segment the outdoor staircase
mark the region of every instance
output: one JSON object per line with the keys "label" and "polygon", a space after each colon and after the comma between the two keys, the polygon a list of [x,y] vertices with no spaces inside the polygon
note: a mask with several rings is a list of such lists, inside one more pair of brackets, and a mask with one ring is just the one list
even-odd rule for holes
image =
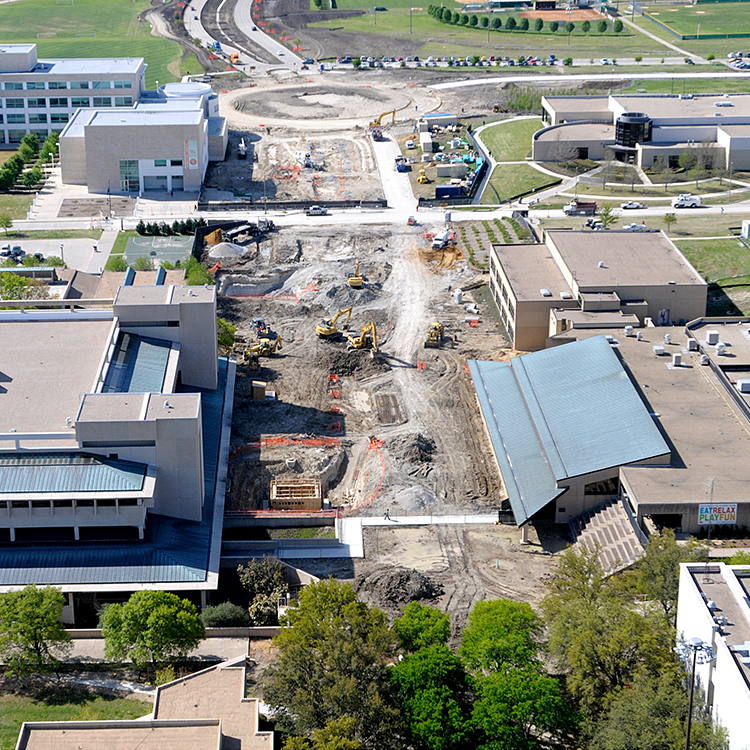
{"label": "outdoor staircase", "polygon": [[625,511],[618,500],[614,499],[588,511],[569,522],[576,544],[583,544],[593,550],[598,542],[600,549],[600,561],[604,570],[610,574],[626,568],[635,563],[644,553],[644,548],[635,531]]}

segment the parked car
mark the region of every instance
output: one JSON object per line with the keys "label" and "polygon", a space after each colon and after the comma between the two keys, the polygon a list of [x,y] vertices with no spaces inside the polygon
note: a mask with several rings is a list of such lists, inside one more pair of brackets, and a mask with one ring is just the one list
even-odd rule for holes
{"label": "parked car", "polygon": [[323,216],[328,215],[328,211],[325,207],[318,205],[312,205],[305,210],[306,215],[311,216]]}
{"label": "parked car", "polygon": [[602,66],[603,65],[607,65],[611,64],[609,59],[607,58],[602,58],[600,62]]}
{"label": "parked car", "polygon": [[306,58],[308,59],[303,60],[303,64],[308,65],[312,65],[314,64],[314,60],[310,58]]}
{"label": "parked car", "polygon": [[0,256],[6,257],[10,255],[10,253],[11,247],[9,243],[6,243],[1,246],[0,247]]}
{"label": "parked car", "polygon": [[629,201],[624,203],[620,204],[620,208],[628,210],[629,209],[643,209],[646,207],[643,203],[636,201]]}
{"label": "parked car", "polygon": [[44,263],[45,259],[44,255],[41,253],[34,253],[34,258],[35,258],[37,262],[41,264]]}
{"label": "parked car", "polygon": [[641,223],[631,223],[623,226],[623,230],[630,231],[646,231],[648,227]]}

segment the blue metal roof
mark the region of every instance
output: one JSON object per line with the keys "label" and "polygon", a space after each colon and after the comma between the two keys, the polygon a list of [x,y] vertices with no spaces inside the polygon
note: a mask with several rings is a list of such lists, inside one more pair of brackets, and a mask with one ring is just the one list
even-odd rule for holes
{"label": "blue metal roof", "polygon": [[219,384],[214,392],[185,387],[180,392],[201,392],[204,455],[207,490],[202,521],[197,523],[149,513],[144,542],[92,543],[0,544],[0,586],[13,586],[34,583],[39,585],[114,584],[142,583],[149,584],[189,582],[199,584],[206,580],[209,560],[216,476],[227,370],[227,358],[220,357],[219,362]]}
{"label": "blue metal roof", "polygon": [[469,361],[469,365],[484,419],[513,509],[516,522],[520,525],[564,492],[566,479],[667,454],[669,449],[617,356],[604,336],[592,338],[513,358],[508,362]]}
{"label": "blue metal roof", "polygon": [[129,461],[109,459],[98,455],[74,453],[25,453],[9,455],[0,455],[0,494],[39,493],[103,492],[112,491],[140,491],[143,487],[147,466],[143,464]]}
{"label": "blue metal roof", "polygon": [[115,350],[108,368],[102,389],[102,393],[119,393],[123,392],[142,393],[159,393],[162,389],[167,368],[171,346],[170,342],[144,337],[134,334],[120,333]]}

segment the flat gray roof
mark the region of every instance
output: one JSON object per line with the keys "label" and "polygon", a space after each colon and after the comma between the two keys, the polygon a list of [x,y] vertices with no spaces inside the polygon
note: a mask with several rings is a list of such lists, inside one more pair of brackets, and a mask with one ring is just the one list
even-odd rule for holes
{"label": "flat gray roof", "polygon": [[203,118],[202,110],[192,108],[184,109],[180,108],[138,110],[139,109],[125,107],[114,110],[94,110],[94,116],[88,119],[86,123],[87,127],[103,127],[156,126],[161,127],[165,126],[199,124]]}
{"label": "flat gray roof", "polygon": [[537,138],[538,141],[544,141],[569,140],[576,141],[584,139],[598,139],[606,141],[614,139],[615,133],[615,128],[613,124],[595,123],[576,123],[574,120],[540,133]]}
{"label": "flat gray roof", "polygon": [[28,53],[32,51],[36,46],[36,44],[31,43],[29,44],[0,44],[0,54],[5,53]]}
{"label": "flat gray roof", "polygon": [[[39,59],[33,73],[44,73],[44,75],[63,76],[87,75],[96,76],[136,74],[145,65],[144,58],[93,58],[71,59]],[[28,72],[13,75],[29,76]],[[44,70],[39,70],[40,66],[44,66]]]}
{"label": "flat gray roof", "polygon": [[0,434],[14,429],[18,432],[55,432],[66,431],[66,417],[76,418],[81,396],[92,389],[113,323],[111,319],[76,319],[76,313],[67,314],[54,312],[48,315],[57,319],[20,321],[0,319]]}
{"label": "flat gray roof", "polygon": [[162,285],[158,286],[120,286],[115,301],[115,306],[132,305],[153,305],[157,304],[182,303],[213,302],[216,293],[215,286],[171,286]]}
{"label": "flat gray roof", "polygon": [[608,105],[609,101],[607,96],[601,96],[594,95],[590,96],[547,96],[543,99],[550,104],[556,112],[577,112],[585,108],[586,110],[599,109],[606,115],[612,115]]}
{"label": "flat gray roof", "polygon": [[[569,270],[574,273],[580,290],[608,288],[614,289],[619,286],[660,286],[673,281],[680,285],[693,284],[705,286],[705,281],[663,232],[635,232],[612,230],[606,232],[550,230],[545,233],[545,239],[554,244]],[[599,261],[604,261],[604,267],[599,267]]]}
{"label": "flat gray roof", "polygon": [[[656,119],[661,118],[675,119],[700,117],[713,119],[717,111],[722,113],[722,117],[734,117],[750,118],[750,94],[719,94],[695,95],[691,98],[682,98],[678,95],[613,95],[612,99],[628,112],[643,112]],[[721,102],[725,105],[717,108],[714,102]],[[728,101],[732,106],[725,106]],[[720,121],[721,117],[715,117]]]}
{"label": "flat gray roof", "polygon": [[525,245],[515,244],[494,244],[493,249],[502,266],[518,301],[541,300],[546,299],[540,292],[540,288],[548,289],[556,299],[560,300],[560,292],[573,293],[551,254],[547,246],[539,243]]}

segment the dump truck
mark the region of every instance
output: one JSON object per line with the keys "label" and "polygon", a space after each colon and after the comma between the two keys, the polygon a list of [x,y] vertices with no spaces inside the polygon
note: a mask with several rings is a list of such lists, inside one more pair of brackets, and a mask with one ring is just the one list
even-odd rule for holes
{"label": "dump truck", "polygon": [[595,214],[597,210],[597,203],[594,201],[583,201],[575,199],[563,208],[565,214],[569,216],[581,215],[590,216]]}

